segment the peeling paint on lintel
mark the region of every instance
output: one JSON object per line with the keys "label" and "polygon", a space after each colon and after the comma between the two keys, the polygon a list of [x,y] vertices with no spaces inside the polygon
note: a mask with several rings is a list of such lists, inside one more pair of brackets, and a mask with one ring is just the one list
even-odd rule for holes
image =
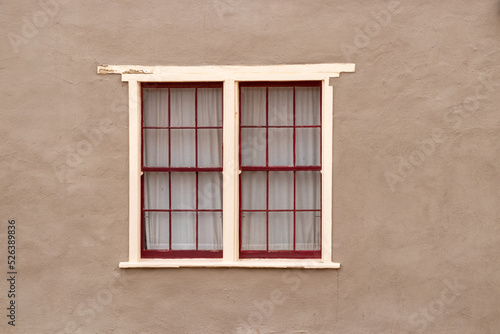
{"label": "peeling paint on lintel", "polygon": [[154,70],[150,67],[144,66],[128,66],[118,65],[120,66],[112,65],[99,65],[97,71],[98,74],[153,74]]}
{"label": "peeling paint on lintel", "polygon": [[332,77],[339,77],[340,73],[345,72],[355,72],[355,64],[351,63],[333,63],[329,64],[306,64],[300,65],[296,64],[292,65],[279,65],[239,66],[231,65],[209,66],[151,66],[129,65],[99,65],[97,72],[100,74],[140,74],[166,74],[170,75],[179,74],[188,74],[192,75],[199,74],[211,75],[224,73],[230,76],[245,74],[266,74],[273,73],[285,75],[288,74],[292,75],[308,73],[309,74],[323,74]]}

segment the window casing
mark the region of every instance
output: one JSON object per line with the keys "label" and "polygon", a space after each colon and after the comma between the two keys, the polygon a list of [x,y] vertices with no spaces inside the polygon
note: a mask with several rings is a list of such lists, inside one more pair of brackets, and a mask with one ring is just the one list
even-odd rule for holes
{"label": "window casing", "polygon": [[[339,268],[339,264],[332,261],[332,179],[333,157],[333,91],[330,84],[332,78],[339,77],[341,72],[354,72],[354,64],[315,64],[311,65],[249,66],[201,66],[197,67],[157,66],[100,66],[97,73],[108,74],[113,73],[122,74],[122,80],[129,83],[129,153],[130,157],[129,180],[129,261],[120,263],[121,268],[136,268],[145,267],[156,268],[202,267],[295,268],[314,268],[318,269]],[[141,117],[141,84],[146,83],[185,83],[188,82],[222,82],[223,88],[223,177],[223,248],[222,258],[190,258],[175,259],[147,258],[141,254],[141,222],[142,206],[141,180],[143,176],[141,153],[141,138],[142,134]],[[319,259],[317,255],[294,258],[258,258],[252,255],[246,258],[244,251],[240,252],[240,222],[239,197],[240,177],[245,171],[240,168],[239,153],[239,119],[240,115],[239,96],[240,84],[244,85],[248,82],[306,82],[309,81],[321,82],[321,163],[320,167],[321,179],[321,212],[320,237],[321,249]],[[296,173],[300,171],[287,170]]]}

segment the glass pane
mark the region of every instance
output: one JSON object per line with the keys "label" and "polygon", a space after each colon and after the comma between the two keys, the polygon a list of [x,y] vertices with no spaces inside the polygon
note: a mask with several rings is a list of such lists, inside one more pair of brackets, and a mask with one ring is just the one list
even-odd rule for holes
{"label": "glass pane", "polygon": [[296,250],[320,250],[321,220],[320,212],[296,212]]}
{"label": "glass pane", "polygon": [[183,209],[196,209],[196,174],[191,172],[187,173],[171,173],[171,187],[172,185],[171,194],[172,196],[171,201],[172,209],[176,210]]}
{"label": "glass pane", "polygon": [[293,166],[293,129],[289,128],[269,128],[269,166]]}
{"label": "glass pane", "polygon": [[267,179],[266,172],[241,172],[241,206],[243,210],[266,210],[266,187]]}
{"label": "glass pane", "polygon": [[144,212],[145,224],[145,245],[146,249],[169,249],[169,213],[165,212]]}
{"label": "glass pane", "polygon": [[222,209],[222,173],[218,172],[211,173],[198,173],[198,208],[201,210],[211,210]]}
{"label": "glass pane", "polygon": [[294,185],[293,172],[269,172],[269,210],[292,210],[293,208]]}
{"label": "glass pane", "polygon": [[195,159],[195,130],[171,130],[171,167],[195,167],[196,160]]}
{"label": "glass pane", "polygon": [[256,87],[242,87],[241,90],[241,125],[266,125],[266,88],[264,87],[254,88]]}
{"label": "glass pane", "polygon": [[266,250],[266,237],[267,233],[266,220],[266,213],[254,212],[242,212],[241,233],[241,237],[242,241],[241,250]]}
{"label": "glass pane", "polygon": [[198,132],[198,167],[222,167],[222,129],[199,129]]}
{"label": "glass pane", "polygon": [[143,91],[143,101],[144,105],[143,118],[144,118],[143,122],[144,126],[149,127],[168,127],[168,89],[149,89],[145,88]]}
{"label": "glass pane", "polygon": [[266,166],[266,129],[254,128],[241,128],[241,160],[243,166]]}
{"label": "glass pane", "polygon": [[320,145],[320,135],[321,131],[320,128],[296,128],[296,166],[321,166]]}
{"label": "glass pane", "polygon": [[222,212],[200,212],[198,215],[198,250],[222,250]]}
{"label": "glass pane", "polygon": [[170,123],[172,127],[187,127],[185,126],[194,127],[195,125],[195,88],[173,88],[169,90],[171,95],[170,100],[170,106],[171,110],[170,117]]}
{"label": "glass pane", "polygon": [[296,210],[319,210],[321,207],[321,175],[319,171],[303,171],[299,172],[296,172]]}
{"label": "glass pane", "polygon": [[222,88],[197,88],[198,95],[197,100],[198,105],[197,108],[198,113],[197,120],[197,125],[202,127],[209,126],[222,126]]}
{"label": "glass pane", "polygon": [[293,250],[293,212],[281,212],[277,213],[273,212],[269,212],[269,250]]}
{"label": "glass pane", "polygon": [[268,92],[269,96],[269,119],[268,124],[281,126],[288,125],[293,126],[293,87],[279,88],[274,88],[270,87]]}
{"label": "glass pane", "polygon": [[156,209],[163,210],[169,208],[169,173],[152,173],[148,172],[144,174],[144,205],[145,209]]}
{"label": "glass pane", "polygon": [[321,87],[296,87],[295,98],[296,109],[295,113],[296,121],[296,125],[321,125],[320,120],[321,103],[320,96]]}
{"label": "glass pane", "polygon": [[143,161],[144,165],[150,167],[168,167],[168,149],[169,151],[168,142],[169,138],[167,129],[144,129],[144,142],[143,155],[144,153]]}
{"label": "glass pane", "polygon": [[196,249],[196,212],[172,212],[172,250],[191,250]]}

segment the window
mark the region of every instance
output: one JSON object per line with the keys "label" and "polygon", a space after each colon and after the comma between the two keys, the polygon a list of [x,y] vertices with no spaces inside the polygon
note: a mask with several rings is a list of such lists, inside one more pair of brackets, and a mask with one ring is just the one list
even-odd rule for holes
{"label": "window", "polygon": [[321,81],[314,82],[243,82],[239,83],[240,111],[240,187],[240,258],[320,258],[321,210]]}
{"label": "window", "polygon": [[338,268],[339,264],[332,261],[331,247],[332,243],[333,94],[330,80],[343,72],[354,72],[354,64],[314,64],[316,65],[171,67],[167,66],[99,66],[98,73],[119,73],[129,85],[129,148],[130,154],[129,261],[120,263],[121,268],[154,267],[259,267]]}
{"label": "window", "polygon": [[142,174],[141,256],[145,258],[222,258],[222,83],[193,83],[189,84],[175,83],[143,83],[141,87],[142,91]]}

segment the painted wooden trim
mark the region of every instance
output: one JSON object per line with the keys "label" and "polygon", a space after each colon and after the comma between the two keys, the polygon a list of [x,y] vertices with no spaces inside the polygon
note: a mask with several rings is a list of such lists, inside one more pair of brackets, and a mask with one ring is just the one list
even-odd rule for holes
{"label": "painted wooden trim", "polygon": [[140,224],[141,220],[141,160],[140,156],[141,148],[141,113],[140,84],[136,81],[130,81],[129,84],[129,257],[130,261],[137,261],[141,258],[140,253],[141,249],[140,235],[141,237],[141,228]]}
{"label": "painted wooden trim", "polygon": [[261,268],[287,268],[310,269],[340,269],[340,263],[324,263],[320,261],[314,261],[308,260],[302,261],[298,260],[294,261],[280,260],[274,260],[270,261],[262,260],[243,260],[232,262],[219,261],[200,259],[190,259],[175,261],[164,261],[154,259],[156,260],[142,260],[138,262],[120,262],[119,267],[124,269],[131,268],[191,268],[195,267],[206,268],[252,268],[256,269]]}
{"label": "painted wooden trim", "polygon": [[334,73],[351,72],[355,72],[355,64],[351,63],[325,63],[321,64],[306,64],[284,65],[269,65],[247,66],[221,65],[223,66],[150,66],[128,65],[99,65],[97,69],[97,74],[128,74],[132,75],[145,74],[179,74],[183,75],[190,74],[232,74],[237,75],[254,73],[267,75],[270,73],[292,74],[311,73],[320,73],[329,75]]}
{"label": "painted wooden trim", "polygon": [[[231,73],[227,74],[220,73],[208,74],[184,74],[170,73],[168,74],[148,74],[130,75],[128,74],[122,75],[122,81],[136,80],[143,82],[221,82],[226,80],[243,81],[318,81],[323,80],[325,74],[319,73],[303,73],[299,74],[287,73],[270,73],[266,76],[252,73],[235,75]],[[329,77],[338,77],[340,73],[330,73]],[[264,76],[267,80],[262,80]]]}
{"label": "painted wooden trim", "polygon": [[323,79],[322,84],[322,172],[322,223],[322,253],[321,258],[324,263],[332,263],[332,227],[333,219],[332,215],[333,199],[333,185],[332,181],[333,169],[333,88],[329,86],[329,77]]}
{"label": "painted wooden trim", "polygon": [[237,242],[238,230],[237,196],[238,174],[237,149],[238,149],[237,132],[237,124],[236,89],[234,80],[225,80],[223,87],[223,150],[224,148],[223,157],[223,261],[227,263],[232,263],[237,260],[238,254]]}
{"label": "painted wooden trim", "polygon": [[[346,64],[329,64],[283,65],[259,66],[146,66],[124,65],[98,65],[98,74],[122,74],[122,81],[129,81],[129,180],[130,184],[129,207],[129,262],[120,262],[120,268],[161,268],[206,267],[277,268],[294,268],[339,269],[341,264],[332,262],[333,188],[333,90],[330,86],[330,79],[338,77],[343,72],[355,72],[355,65],[350,63]],[[323,128],[322,145],[322,254],[319,260],[291,260],[262,259],[238,260],[239,238],[238,191],[239,187],[238,144],[238,122],[239,112],[237,107],[238,95],[238,81],[309,81],[311,80],[322,81],[322,124]],[[140,228],[141,219],[140,214],[140,170],[141,135],[140,131],[141,111],[140,82],[199,82],[224,81],[224,112],[223,144],[224,148],[223,175],[223,225],[223,259],[141,259]]]}

